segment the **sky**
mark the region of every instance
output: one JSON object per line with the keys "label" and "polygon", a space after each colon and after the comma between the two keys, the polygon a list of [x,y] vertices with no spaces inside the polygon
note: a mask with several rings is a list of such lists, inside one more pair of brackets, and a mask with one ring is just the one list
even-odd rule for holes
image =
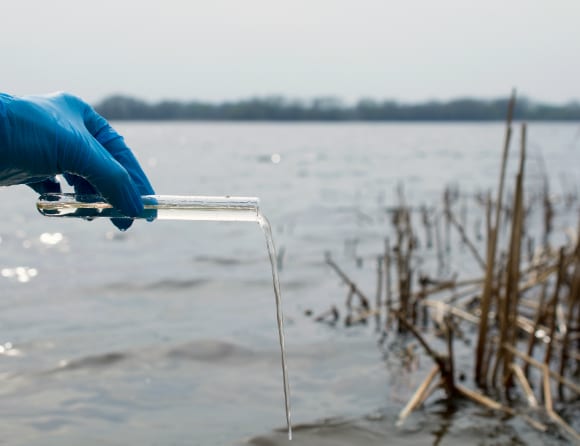
{"label": "sky", "polygon": [[355,0],[208,0],[203,2],[195,0],[105,0],[88,2],[76,0],[22,0],[5,2],[0,9],[0,91],[18,95],[68,91],[94,103],[111,94],[126,94],[154,102],[163,99],[218,101],[275,95],[298,99],[331,96],[350,102],[363,98],[414,102],[462,97],[493,98],[508,96],[513,87],[520,94],[539,101],[559,103],[580,99],[580,0],[488,0],[476,2],[465,0]]}

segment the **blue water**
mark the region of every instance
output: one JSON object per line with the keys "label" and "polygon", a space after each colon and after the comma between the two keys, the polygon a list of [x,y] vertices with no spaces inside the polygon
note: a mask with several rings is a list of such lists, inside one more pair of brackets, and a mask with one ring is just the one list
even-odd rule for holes
{"label": "blue water", "polygon": [[[285,424],[273,290],[263,235],[256,223],[138,222],[126,233],[117,232],[109,222],[44,218],[35,211],[35,193],[20,186],[1,189],[0,254],[0,432],[6,445],[166,445],[285,444],[284,433],[272,432]],[[386,208],[397,203],[396,185],[403,183],[407,202],[416,205],[440,203],[444,185],[454,183],[467,195],[496,188],[504,132],[502,124],[346,124],[116,123],[139,158],[159,194],[259,195],[264,214],[271,220],[280,256],[294,422],[305,427],[295,430],[295,444],[382,444],[387,436],[393,444],[434,444],[442,438],[450,444],[463,444],[469,429],[483,428],[493,442],[546,442],[520,421],[503,422],[474,407],[453,415],[438,415],[438,408],[412,417],[404,428],[395,428],[396,416],[432,365],[425,359],[409,371],[392,357],[386,360],[371,326],[346,329],[314,323],[304,312],[319,314],[334,304],[342,308],[347,291],[323,260],[327,251],[371,297],[376,283],[374,258],[383,251],[383,239],[391,230]],[[529,126],[527,190],[541,190],[544,171],[550,176],[552,193],[579,189],[580,124],[536,123]],[[473,273],[460,252],[452,254],[448,272]],[[508,173],[508,189],[513,183],[519,138],[516,126]]]}

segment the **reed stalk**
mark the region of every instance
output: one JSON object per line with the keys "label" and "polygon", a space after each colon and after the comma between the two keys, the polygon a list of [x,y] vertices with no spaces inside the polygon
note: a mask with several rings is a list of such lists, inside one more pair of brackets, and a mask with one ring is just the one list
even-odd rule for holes
{"label": "reed stalk", "polygon": [[453,213],[449,209],[447,218],[450,223],[455,227],[459,234],[463,243],[468,247],[474,258],[479,265],[484,272],[486,269],[485,262],[477,249],[474,244],[469,238],[466,233],[464,226],[458,222]]}
{"label": "reed stalk", "polygon": [[378,333],[381,329],[381,313],[380,309],[382,308],[382,296],[383,274],[383,256],[378,256],[377,259],[377,284],[375,302],[375,308],[378,310],[375,314],[376,330]]}
{"label": "reed stalk", "polygon": [[512,130],[512,124],[513,112],[515,105],[515,91],[513,91],[508,105],[508,110],[506,120],[506,127],[501,168],[497,200],[495,214],[495,223],[488,234],[487,260],[486,269],[486,277],[482,294],[480,310],[481,318],[477,343],[475,367],[475,380],[481,387],[485,387],[487,378],[487,365],[484,359],[486,355],[486,342],[488,334],[488,314],[491,307],[493,282],[498,230],[500,226],[504,184],[507,161]]}

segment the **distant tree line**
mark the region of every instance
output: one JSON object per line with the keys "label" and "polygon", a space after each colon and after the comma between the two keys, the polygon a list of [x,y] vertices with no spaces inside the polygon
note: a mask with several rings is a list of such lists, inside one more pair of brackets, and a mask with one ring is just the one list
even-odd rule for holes
{"label": "distant tree line", "polygon": [[[217,103],[194,101],[163,101],[151,103],[128,96],[117,95],[106,98],[94,108],[109,120],[217,120],[240,121],[488,121],[505,119],[508,99],[483,100],[466,98],[442,102],[434,101],[413,104],[401,103],[389,100],[383,101],[363,99],[352,105],[346,105],[336,98],[318,98],[307,101],[291,100],[281,97],[254,98],[236,101]],[[524,99],[518,99],[514,113],[514,118],[524,120],[580,120],[580,102],[574,102],[563,105],[554,105],[537,103]]]}

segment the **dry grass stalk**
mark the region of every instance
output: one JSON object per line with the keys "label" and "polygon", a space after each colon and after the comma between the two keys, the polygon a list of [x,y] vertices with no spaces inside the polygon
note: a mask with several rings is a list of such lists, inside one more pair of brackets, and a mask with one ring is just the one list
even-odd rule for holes
{"label": "dry grass stalk", "polygon": [[445,266],[445,259],[442,240],[441,241],[440,218],[439,214],[435,219],[435,242],[436,250],[438,265],[438,270],[440,276],[444,270]]}
{"label": "dry grass stalk", "polygon": [[401,189],[399,189],[399,198],[401,205],[396,213],[394,214],[393,223],[395,227],[397,236],[396,253],[396,262],[398,279],[399,299],[399,310],[402,316],[399,318],[398,333],[405,333],[405,325],[400,324],[401,318],[408,319],[412,313],[413,300],[411,294],[412,275],[411,264],[412,251],[414,247],[413,236],[413,232],[411,226],[410,213],[404,204],[405,200]]}
{"label": "dry grass stalk", "polygon": [[556,309],[558,305],[558,300],[563,279],[565,272],[564,249],[563,246],[560,250],[560,255],[559,266],[555,288],[554,289],[552,298],[548,304],[548,309],[550,317],[549,322],[549,335],[550,341],[547,346],[545,353],[544,362],[548,366],[551,360],[551,359],[554,342],[556,325]]}
{"label": "dry grass stalk", "polygon": [[[516,416],[516,412],[513,409],[498,402],[484,395],[469,389],[462,385],[458,385],[457,389],[460,394],[466,398],[471,400],[478,404],[479,404],[490,409],[504,412],[512,416]],[[547,431],[547,426],[534,420],[528,416],[524,415],[520,416],[531,426],[537,430],[543,432]]]}
{"label": "dry grass stalk", "polygon": [[580,444],[580,434],[577,432],[567,423],[553,410],[548,412],[548,414],[552,420],[567,432],[574,440],[578,444]]}
{"label": "dry grass stalk", "polygon": [[[575,308],[578,307],[580,312],[580,229],[579,227],[576,246],[574,251],[574,255],[576,258],[576,262],[571,281],[570,291],[568,296],[567,309],[568,311],[565,324],[565,330],[562,342],[560,359],[559,372],[560,376],[564,376],[567,362],[570,357],[575,358],[577,362],[579,357],[576,352],[569,352],[571,342],[570,340],[570,336]],[[560,382],[558,385],[558,393],[560,398],[563,399],[563,387]]]}
{"label": "dry grass stalk", "polygon": [[482,394],[469,389],[462,385],[458,384],[456,387],[458,392],[463,396],[481,405],[490,409],[504,412],[510,415],[515,415],[515,411],[509,407],[505,406],[498,402]]}
{"label": "dry grass stalk", "polygon": [[[442,301],[427,300],[433,295],[447,290],[471,285],[483,281],[480,279],[474,279],[458,282],[445,282],[424,290],[421,290],[411,295],[412,300],[418,300],[419,306],[426,306],[440,309],[443,308],[455,315],[477,324],[479,323],[479,318],[458,308],[452,306]],[[383,308],[374,308],[366,311],[362,311],[356,316],[352,318],[352,323],[357,323],[381,312]],[[466,295],[472,295],[478,288],[469,288],[462,293],[458,293],[450,296],[447,300],[455,300]],[[389,314],[392,314],[393,307],[388,298],[385,305]],[[390,323],[385,324],[386,329],[388,330]],[[387,322],[391,318],[387,316]]]}
{"label": "dry grass stalk", "polygon": [[430,372],[422,383],[417,389],[406,405],[400,413],[398,419],[397,424],[398,426],[402,425],[404,421],[415,409],[421,405],[424,400],[424,396],[428,393],[429,388],[439,372],[439,367],[436,365],[434,365]]}
{"label": "dry grass stalk", "polygon": [[[524,192],[523,187],[524,171],[526,156],[526,125],[522,123],[521,132],[521,143],[519,171],[516,178],[516,191],[514,205],[514,214],[511,237],[509,260],[509,269],[510,281],[506,284],[507,308],[507,326],[506,341],[515,346],[517,339],[516,321],[518,321],[518,327],[520,318],[518,315],[520,271],[521,251],[522,240],[524,231]],[[513,357],[509,352],[505,352],[504,365],[504,386],[509,387],[511,384],[510,380],[511,372],[510,365],[513,361]]]}
{"label": "dry grass stalk", "polygon": [[[450,401],[456,394],[453,364],[453,359],[449,356],[442,355],[433,350],[424,338],[415,327],[415,326],[403,318],[400,312],[395,312],[401,324],[404,325],[407,330],[412,333],[422,346],[426,352],[433,360],[437,365],[439,369],[443,383],[443,387]],[[446,325],[448,332],[448,340],[451,336],[451,328],[449,322],[448,324],[449,319],[446,319]],[[449,347],[450,353],[452,353],[450,346]],[[451,341],[447,341],[449,346]]]}
{"label": "dry grass stalk", "polygon": [[442,301],[448,304],[454,304],[463,299],[469,297],[473,298],[478,296],[480,291],[480,286],[474,286],[476,287],[471,287],[460,292],[453,293],[440,301]]}
{"label": "dry grass stalk", "polygon": [[380,309],[382,308],[382,296],[383,274],[383,257],[379,256],[377,259],[377,287],[375,301],[375,308],[378,310],[375,315],[376,329],[378,333],[381,329],[381,313]]}
{"label": "dry grass stalk", "polygon": [[344,283],[348,285],[351,293],[358,296],[361,302],[362,307],[368,310],[370,307],[369,299],[365,295],[358,287],[340,268],[332,259],[328,253],[326,256],[326,263],[340,276]]}
{"label": "dry grass stalk", "polygon": [[537,368],[543,373],[545,369],[553,379],[565,386],[570,390],[580,396],[580,386],[577,384],[567,379],[556,372],[552,370],[545,364],[519,351],[511,346],[506,344],[504,348],[510,351],[513,355],[518,357],[525,361],[531,365]]}
{"label": "dry grass stalk", "polygon": [[544,404],[546,409],[548,413],[553,411],[553,404],[550,378],[547,366],[544,366],[542,373],[542,387],[544,399]]}
{"label": "dry grass stalk", "polygon": [[[538,332],[539,326],[542,319],[545,311],[544,304],[547,293],[547,283],[544,282],[540,296],[540,300],[533,326],[532,331],[532,335],[528,337],[527,356],[532,357],[537,338],[538,337],[534,334]],[[526,362],[523,370],[526,377],[529,376],[529,369],[530,363]]]}
{"label": "dry grass stalk", "polygon": [[506,167],[511,136],[511,126],[515,101],[515,91],[513,91],[509,102],[506,120],[506,130],[503,151],[498,196],[496,203],[495,220],[495,224],[488,233],[488,237],[486,273],[480,308],[481,319],[479,329],[476,352],[475,379],[480,386],[485,387],[487,378],[487,365],[484,359],[486,356],[486,343],[488,332],[488,316],[491,306],[495,262],[497,243],[497,235],[500,226],[504,184]]}
{"label": "dry grass stalk", "polygon": [[[523,224],[523,183],[525,160],[526,127],[524,123],[522,130],[519,171],[516,177],[516,191],[514,196],[512,224],[507,264],[505,275],[505,290],[499,296],[500,346],[506,344],[515,345],[516,339],[516,320],[518,319],[517,310],[519,294],[521,244]],[[512,361],[512,355],[500,347],[496,356],[492,376],[492,384],[497,387],[497,377],[500,366],[503,370],[503,380],[502,385],[506,392],[512,386],[510,365]]]}
{"label": "dry grass stalk", "polygon": [[458,317],[475,325],[479,325],[480,319],[468,312],[459,308],[453,306],[441,301],[436,301],[424,300],[423,305],[435,308],[437,311],[444,313],[448,313]]}
{"label": "dry grass stalk", "polygon": [[450,253],[451,247],[450,219],[451,209],[451,197],[452,193],[449,185],[444,189],[443,200],[443,207],[444,211],[443,214],[445,218],[445,251]]}
{"label": "dry grass stalk", "polygon": [[390,241],[388,237],[385,240],[384,266],[385,272],[385,292],[386,294],[385,299],[387,311],[386,318],[385,329],[388,331],[390,328],[392,320],[392,315],[391,311],[392,307],[392,287],[391,264],[391,250]]}
{"label": "dry grass stalk", "polygon": [[430,387],[427,391],[423,393],[423,397],[419,403],[420,405],[424,404],[429,397],[436,391],[443,388],[444,382],[444,381],[441,377],[435,384]]}
{"label": "dry grass stalk", "polygon": [[576,442],[580,443],[580,435],[554,411],[553,406],[550,377],[549,374],[549,369],[545,365],[543,372],[543,387],[545,407],[547,413],[552,420],[566,431]]}
{"label": "dry grass stalk", "polygon": [[485,271],[486,269],[485,261],[484,261],[479,252],[473,243],[468,237],[464,228],[456,219],[451,210],[450,209],[446,212],[448,213],[447,218],[450,223],[455,227],[459,234],[461,238],[463,243],[465,243],[471,252],[474,258],[483,270]]}
{"label": "dry grass stalk", "polygon": [[526,396],[527,401],[530,407],[534,408],[538,408],[538,403],[536,398],[528,381],[521,367],[515,363],[511,363],[511,369],[515,376],[517,381],[520,385],[523,392]]}
{"label": "dry grass stalk", "polygon": [[425,231],[425,242],[428,249],[432,248],[433,242],[433,232],[431,220],[429,216],[429,211],[426,206],[422,206],[420,210],[421,214],[421,218]]}

